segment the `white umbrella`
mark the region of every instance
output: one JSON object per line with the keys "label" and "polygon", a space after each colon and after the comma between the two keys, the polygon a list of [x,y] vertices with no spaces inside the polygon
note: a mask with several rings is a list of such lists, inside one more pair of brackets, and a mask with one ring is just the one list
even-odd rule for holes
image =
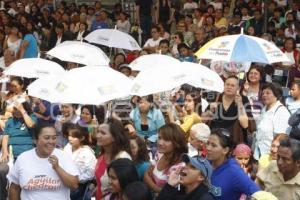
{"label": "white umbrella", "polygon": [[91,43],[94,43],[110,47],[117,48],[125,49],[133,51],[134,50],[141,50],[140,46],[134,38],[128,34],[120,31],[116,29],[98,29],[88,34],[84,39]]}
{"label": "white umbrella", "polygon": [[39,78],[45,76],[52,75],[56,75],[63,74],[65,71],[60,65],[52,61],[47,60],[39,58],[27,58],[25,59],[21,59],[14,62],[6,69],[5,68],[4,74],[7,75],[17,76],[29,78]]}
{"label": "white umbrella", "polygon": [[48,55],[55,57],[63,61],[78,63],[86,65],[103,66],[108,66],[108,65],[110,61],[106,54],[99,48],[93,45],[84,42],[76,41],[65,41],[47,52]]}
{"label": "white umbrella", "polygon": [[196,87],[213,91],[222,92],[224,88],[224,84],[222,80],[219,75],[215,72],[202,65],[193,63],[183,62],[176,65],[168,65],[164,67],[159,67],[155,66],[151,68],[141,71],[133,81],[133,85],[131,90],[131,94],[134,95],[143,96],[147,95],[161,92],[168,91],[183,84],[189,84]]}
{"label": "white umbrella", "polygon": [[257,37],[240,34],[235,35],[231,35],[219,37],[215,38],[207,43],[196,52],[196,56],[201,59],[210,59],[220,61],[224,61],[231,62],[229,61],[242,62],[250,62],[267,63],[286,62],[290,62],[287,56],[274,44],[263,39]]}
{"label": "white umbrella", "polygon": [[148,55],[144,55],[139,57],[130,63],[129,66],[130,66],[132,70],[142,71],[142,70],[151,68],[155,66],[160,67],[170,66],[179,64],[180,62],[179,60],[174,58],[170,56],[158,54],[150,54]]}
{"label": "white umbrella", "polygon": [[[112,69],[108,67],[86,66],[87,67],[76,68],[71,70],[67,72],[62,76],[55,80],[55,78],[42,78],[35,81],[28,86],[29,95],[47,100],[51,102],[62,103],[68,103],[85,104],[98,105],[111,100],[123,97],[129,94],[132,82],[130,79],[121,73]],[[54,83],[47,83],[52,79]]]}
{"label": "white umbrella", "polygon": [[168,65],[164,67],[160,67],[154,66],[152,68],[146,69],[140,72],[133,81],[133,85],[131,90],[131,94],[134,95],[143,96],[156,93],[172,90],[172,89],[185,83],[186,81],[186,75],[182,69],[181,66],[177,65],[171,66],[172,65]]}
{"label": "white umbrella", "polygon": [[188,62],[182,62],[181,64],[183,69],[187,76],[187,81],[186,83],[195,87],[204,89],[212,91],[223,92],[224,88],[224,83],[220,76],[214,71],[202,65],[194,63]]}

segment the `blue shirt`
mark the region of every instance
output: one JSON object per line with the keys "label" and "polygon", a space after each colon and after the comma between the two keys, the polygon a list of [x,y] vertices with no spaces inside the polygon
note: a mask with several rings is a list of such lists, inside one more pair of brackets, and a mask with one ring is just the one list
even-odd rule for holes
{"label": "blue shirt", "polygon": [[46,122],[53,124],[55,123],[55,120],[57,116],[60,112],[59,110],[59,106],[51,103],[45,100],[41,100],[42,104],[44,105],[46,109],[44,113],[41,113],[38,105],[34,105],[33,111],[43,116],[44,117],[49,117],[50,115],[50,119],[48,120],[46,120],[42,118],[37,117],[38,123],[38,124]]}
{"label": "blue shirt", "polygon": [[24,41],[27,41],[29,43],[24,53],[23,58],[34,58],[38,57],[38,47],[36,39],[33,34],[26,34],[24,38]]}
{"label": "blue shirt", "polygon": [[139,163],[135,165],[137,171],[139,176],[140,181],[143,181],[144,175],[148,168],[149,168],[150,164],[150,162],[145,161],[140,163]]}
{"label": "blue shirt", "polygon": [[138,135],[142,137],[146,136],[149,137],[153,135],[157,134],[159,128],[165,124],[164,116],[160,110],[155,108],[150,109],[147,114],[148,130],[146,131],[142,131],[141,126],[141,119],[140,112],[138,107],[135,108],[135,109],[131,111],[130,116],[131,120],[132,118],[133,123]]}
{"label": "blue shirt", "polygon": [[224,163],[213,171],[211,179],[211,182],[213,186],[213,192],[212,192],[215,196],[215,200],[239,200],[242,194],[251,195],[256,192],[260,190],[256,183],[253,182],[238,164],[235,159],[231,158]]}
{"label": "blue shirt", "polygon": [[105,29],[109,28],[109,27],[108,23],[104,22],[98,22],[94,20],[92,23],[91,27],[91,31],[93,31],[99,29]]}
{"label": "blue shirt", "polygon": [[[4,134],[9,136],[9,138],[8,145],[12,145],[14,158],[18,157],[19,155],[25,151],[29,150],[33,148],[33,141],[32,136],[33,138],[34,129],[30,128],[27,127],[23,119],[19,119],[12,117],[11,119],[10,117],[6,123],[4,130]],[[33,114],[29,115],[36,125],[37,120],[36,116]]]}

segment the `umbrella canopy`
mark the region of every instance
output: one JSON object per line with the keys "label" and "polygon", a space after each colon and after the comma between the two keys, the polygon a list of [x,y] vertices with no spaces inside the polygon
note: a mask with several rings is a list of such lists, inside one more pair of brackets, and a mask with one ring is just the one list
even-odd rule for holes
{"label": "umbrella canopy", "polygon": [[182,62],[181,64],[186,74],[188,79],[186,83],[195,87],[218,92],[223,92],[224,88],[224,83],[220,76],[217,73],[210,69],[202,65],[194,63],[188,62]]}
{"label": "umbrella canopy", "polygon": [[156,93],[172,90],[174,88],[186,83],[192,85],[192,86],[210,90],[219,92],[223,92],[224,84],[222,80],[218,74],[204,66],[197,64],[193,63],[183,62],[173,66],[157,67],[157,66],[141,71],[133,81],[133,85],[131,90],[131,94],[134,95],[143,96]]}
{"label": "umbrella canopy", "polygon": [[258,37],[250,36],[242,34],[236,35],[230,35],[226,36],[218,37],[212,40],[207,43],[196,52],[196,56],[201,59],[208,59],[224,61],[231,62],[229,61],[242,62],[249,62],[270,63],[268,64],[279,62],[290,62],[287,56],[274,44]]}
{"label": "umbrella canopy", "polygon": [[98,29],[88,34],[84,39],[91,43],[99,44],[102,45],[110,47],[125,49],[133,51],[134,50],[141,50],[140,46],[134,38],[128,34],[127,34],[116,29]]}
{"label": "umbrella canopy", "polygon": [[180,63],[180,61],[170,56],[158,54],[150,54],[148,55],[144,55],[139,57],[130,63],[129,66],[130,66],[132,70],[140,71],[154,67],[154,66],[159,67],[172,66],[176,65]]}
{"label": "umbrella canopy", "polygon": [[129,94],[132,82],[128,77],[119,72],[112,69],[108,67],[86,66],[87,67],[76,68],[71,70],[67,72],[63,75],[59,77],[47,77],[39,79],[30,84],[28,88],[29,95],[33,96],[53,102],[60,103],[70,103],[83,104],[98,105],[111,100],[123,97]]}
{"label": "umbrella canopy", "polygon": [[24,59],[21,59],[14,62],[4,71],[4,74],[7,75],[17,76],[29,78],[39,78],[44,76],[53,75],[59,75],[64,73],[66,71],[60,65],[52,61],[47,60],[39,58],[28,58]]}
{"label": "umbrella canopy", "polygon": [[78,63],[86,65],[103,66],[108,66],[108,65],[110,61],[106,54],[99,48],[93,45],[84,42],[76,41],[65,41],[47,52],[48,55],[55,57],[63,61]]}

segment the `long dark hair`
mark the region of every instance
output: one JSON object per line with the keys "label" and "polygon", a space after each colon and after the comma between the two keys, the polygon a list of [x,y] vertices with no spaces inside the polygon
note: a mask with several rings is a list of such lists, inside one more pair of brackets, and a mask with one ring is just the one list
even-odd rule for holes
{"label": "long dark hair", "polygon": [[138,151],[137,156],[134,160],[135,163],[137,164],[141,163],[145,161],[149,161],[150,159],[148,151],[145,140],[142,138],[138,136],[135,136],[129,139],[134,140],[135,140],[137,144],[138,148]]}
{"label": "long dark hair", "polygon": [[[127,158],[121,158],[111,162],[107,169],[108,174],[110,170],[113,169],[118,179],[121,190],[123,190],[127,185],[131,183],[139,180],[139,177],[137,171],[133,162]],[[117,196],[117,194],[113,194],[110,199],[114,199],[115,196]]]}
{"label": "long dark hair", "polygon": [[125,199],[132,200],[152,200],[153,198],[151,192],[147,186],[142,182],[133,182],[126,186],[122,193],[123,193],[123,196],[127,198]]}
{"label": "long dark hair", "polygon": [[158,130],[158,134],[159,134],[161,138],[167,141],[171,141],[173,145],[174,150],[170,160],[168,162],[168,167],[170,167],[178,162],[181,158],[182,154],[187,153],[188,151],[187,142],[186,140],[184,131],[181,129],[179,125],[173,123],[169,123],[169,124],[164,125]]}
{"label": "long dark hair", "polygon": [[221,128],[211,129],[211,135],[214,135],[218,137],[220,144],[223,148],[228,148],[229,150],[229,151],[226,156],[228,158],[232,157],[232,152],[236,145],[233,139],[233,137],[229,130],[227,129]]}
{"label": "long dark hair", "polygon": [[[123,126],[122,122],[114,118],[109,118],[106,123],[109,127],[109,131],[112,136],[114,140],[113,145],[111,158],[114,159],[117,155],[119,152],[124,151],[131,155],[130,147],[129,142],[129,138],[127,134],[124,132],[126,131],[124,127]],[[101,154],[104,154],[105,151],[103,147],[101,147]]]}

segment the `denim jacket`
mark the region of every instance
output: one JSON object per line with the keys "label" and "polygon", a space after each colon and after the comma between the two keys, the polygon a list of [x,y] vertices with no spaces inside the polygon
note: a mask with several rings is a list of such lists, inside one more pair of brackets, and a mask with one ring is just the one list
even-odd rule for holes
{"label": "denim jacket", "polygon": [[148,127],[148,131],[142,131],[141,128],[141,118],[139,108],[135,108],[135,109],[131,111],[130,116],[134,124],[134,126],[138,135],[143,137],[146,136],[150,137],[151,136],[157,134],[159,128],[165,124],[164,116],[160,110],[155,108],[149,110],[147,114]]}

